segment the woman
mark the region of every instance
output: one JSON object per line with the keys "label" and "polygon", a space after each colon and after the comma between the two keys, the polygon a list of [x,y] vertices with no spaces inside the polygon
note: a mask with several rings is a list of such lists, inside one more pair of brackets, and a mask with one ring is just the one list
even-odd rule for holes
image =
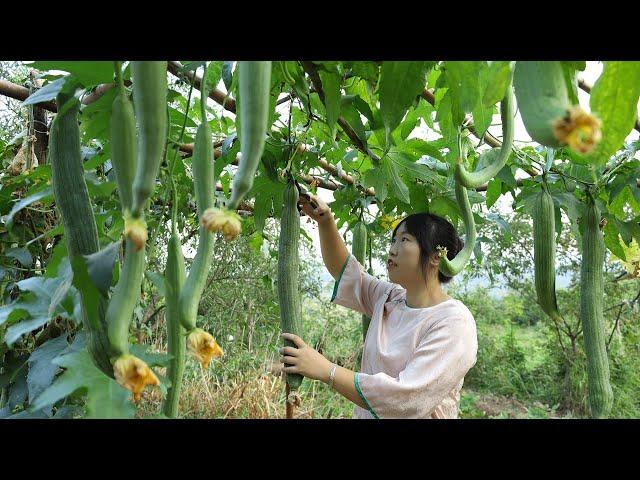
{"label": "woman", "polygon": [[447,295],[441,286],[452,279],[439,272],[438,246],[445,246],[450,260],[464,247],[451,223],[443,218],[429,214],[410,215],[397,225],[393,232],[387,263],[390,282],[380,280],[368,274],[347,249],[339,233],[330,209],[320,198],[310,196],[317,206],[315,210],[303,197],[300,202],[301,211],[318,223],[323,262],[336,281],[332,301],[372,317],[365,342],[360,373],[333,364],[295,335],[283,332],[282,337],[292,340],[296,346],[280,348],[283,371],[323,381],[356,405],[354,412],[355,418],[457,418],[462,384],[465,374],[476,362],[477,345],[476,326],[473,316],[463,303]]}

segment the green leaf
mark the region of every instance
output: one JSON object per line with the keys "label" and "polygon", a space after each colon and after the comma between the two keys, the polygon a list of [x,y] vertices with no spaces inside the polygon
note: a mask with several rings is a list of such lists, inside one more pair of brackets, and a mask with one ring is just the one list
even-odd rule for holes
{"label": "green leaf", "polygon": [[381,115],[387,138],[390,134],[400,123],[406,112],[425,87],[426,83],[425,77],[428,70],[433,66],[434,62],[414,61],[386,61],[382,64],[380,77],[379,94]]}
{"label": "green leaf", "polygon": [[369,122],[369,129],[378,128],[378,122],[369,104],[361,96],[356,94],[357,95],[353,95],[353,103],[356,108],[360,113],[366,117]]}
{"label": "green leaf", "polygon": [[387,197],[387,183],[383,173],[382,168],[375,167],[370,169],[365,172],[364,177],[364,181],[367,186],[372,186],[375,191],[376,196],[382,203]]}
{"label": "green leaf", "polygon": [[30,65],[31,67],[42,71],[57,70],[68,72],[76,78],[85,86],[90,86],[105,83],[113,82],[114,78],[114,63],[110,61],[37,61]]}
{"label": "green leaf", "polygon": [[46,85],[29,96],[22,104],[22,106],[34,105],[40,103],[55,100],[58,94],[64,87],[68,77],[64,77],[51,82]]}
{"label": "green leaf", "polygon": [[157,272],[151,271],[145,271],[146,275],[148,279],[152,282],[158,291],[158,292],[162,297],[166,297],[165,280],[165,276]]}
{"label": "green leaf", "polygon": [[185,61],[182,65],[178,70],[179,73],[183,74],[189,72],[197,72],[197,70],[203,66],[206,62],[207,61]]}
{"label": "green leaf", "polygon": [[577,199],[572,193],[566,193],[554,192],[550,192],[553,199],[558,203],[560,207],[564,209],[567,214],[569,218],[575,221],[581,216],[584,208],[584,204]]}
{"label": "green leaf", "polygon": [[85,256],[80,255],[74,257],[71,261],[71,266],[73,273],[73,286],[78,290],[81,295],[83,305],[86,312],[86,318],[98,324],[101,314],[100,310],[102,302],[105,298],[96,287],[91,279],[87,270],[87,261]]}
{"label": "green leaf", "polygon": [[420,116],[416,113],[416,109],[411,109],[405,118],[401,123],[401,137],[404,141],[413,131],[416,127],[419,121]]}
{"label": "green leaf", "polygon": [[0,374],[0,389],[2,389],[17,381],[21,377],[26,377],[27,374],[26,369],[28,365],[28,354],[19,354],[13,352],[10,352],[5,355],[3,363],[3,373]]}
{"label": "green leaf", "polygon": [[454,112],[451,95],[448,90],[447,92],[436,105],[437,112],[436,115],[436,120],[439,125],[440,131],[448,147],[453,151],[453,150],[457,151],[457,129],[463,120],[464,117],[460,115],[459,109]]}
{"label": "green leaf", "polygon": [[[240,150],[240,142],[236,140],[237,138],[235,133],[225,138],[221,150],[222,155],[219,158],[215,159],[214,166],[214,182],[219,178],[223,169],[234,161]],[[267,150],[268,144],[264,146]]]}
{"label": "green leaf", "polygon": [[24,410],[12,415],[5,418],[7,419],[46,419],[50,418],[51,412],[51,407],[40,410],[32,412],[28,410]]}
{"label": "green leaf", "polygon": [[19,262],[22,266],[27,268],[31,266],[33,259],[28,249],[24,248],[8,248],[3,254],[8,257],[13,258]]}
{"label": "green leaf", "polygon": [[619,219],[623,220],[626,218],[626,214],[624,210],[624,206],[628,205],[634,209],[635,205],[632,204],[632,200],[634,204],[636,204],[635,200],[633,199],[632,190],[628,185],[622,185],[622,189],[620,193],[609,203],[608,208],[609,212],[613,214]]}
{"label": "green leaf", "polygon": [[482,137],[488,128],[491,124],[494,112],[494,107],[492,106],[486,107],[482,102],[478,102],[472,113],[475,129],[477,134]]}
{"label": "green leaf", "polygon": [[150,346],[148,345],[133,344],[135,345],[130,345],[130,352],[135,356],[144,361],[150,367],[167,367],[172,357],[171,355],[165,353],[155,352],[149,352]]}
{"label": "green leaf", "polygon": [[475,61],[447,61],[445,64],[445,75],[448,87],[454,103],[458,103],[463,113],[471,113],[479,102],[480,96],[480,90],[479,79],[482,68],[486,65],[485,62]]}
{"label": "green leaf", "polygon": [[47,388],[52,383],[59,368],[52,360],[57,357],[70,346],[67,341],[67,335],[66,333],[58,337],[50,340],[46,342],[32,352],[28,360],[29,364],[29,370],[27,380],[29,395],[29,402],[33,402],[35,398]]}
{"label": "green leaf", "polygon": [[506,164],[498,173],[495,178],[500,179],[504,184],[513,189],[517,188],[517,181],[512,170],[510,165]]}
{"label": "green leaf", "polygon": [[483,254],[481,246],[481,241],[477,239],[475,244],[474,247],[474,256],[477,260],[479,264],[482,264],[483,256]]}
{"label": "green leaf", "polygon": [[[625,252],[624,247],[621,242],[620,235],[618,230],[614,224],[614,222],[607,218],[607,223],[604,228],[604,242],[606,246],[615,256],[624,261],[626,260],[626,256]],[[607,216],[605,214],[605,219]]]}
{"label": "green leaf", "polygon": [[445,179],[426,165],[414,161],[411,157],[404,153],[391,150],[387,157],[389,161],[399,173],[409,181],[409,183],[414,183],[415,178],[427,183],[435,184],[441,189],[445,189]]}
{"label": "green leaf", "polygon": [[460,211],[458,206],[456,202],[450,198],[442,196],[443,197],[436,197],[431,199],[429,206],[429,213],[443,217],[448,216],[452,222],[456,222],[460,215]]}
{"label": "green leaf", "polygon": [[421,98],[417,106],[409,110],[409,111],[402,123],[402,127],[401,134],[403,139],[409,136],[412,130],[420,125],[420,119],[423,119],[429,128],[433,129],[433,124],[431,115],[434,111],[434,107],[425,100]]}
{"label": "green leaf", "polygon": [[378,80],[379,71],[379,67],[377,63],[372,61],[356,61],[352,62],[345,62],[348,68],[350,68],[354,75],[356,75],[366,80],[370,83],[375,85]]}
{"label": "green leaf", "polygon": [[359,139],[366,145],[367,144],[367,140],[364,128],[360,114],[354,103],[354,96],[343,96],[341,99],[341,107],[340,111],[342,116],[354,131]]}
{"label": "green leaf", "polygon": [[209,91],[216,89],[222,77],[223,61],[213,61],[209,63],[207,69],[206,80]]}
{"label": "green leaf", "polygon": [[340,87],[340,77],[335,73],[320,70],[319,73],[325,97],[325,104],[327,123],[331,132],[332,138],[335,138],[336,121],[340,115],[341,98]]}
{"label": "green leaf", "polygon": [[361,197],[361,196],[357,189],[353,185],[349,185],[334,191],[334,200],[335,200],[332,204],[332,209],[339,209],[343,207],[351,207],[357,203]]}
{"label": "green leaf", "polygon": [[441,141],[428,142],[418,138],[414,138],[406,141],[396,147],[398,151],[404,152],[410,155],[421,157],[425,155],[432,157],[440,161],[444,162],[444,158],[440,150]]}
{"label": "green leaf", "polygon": [[511,69],[510,62],[506,61],[493,61],[483,73],[480,86],[483,91],[482,104],[486,107],[494,105],[501,100],[504,96],[508,85],[511,80],[512,73]]}
{"label": "green leaf", "polygon": [[602,122],[602,140],[594,150],[586,157],[593,163],[599,166],[604,165],[615,152],[621,148],[625,139],[633,128],[636,120],[638,100],[640,96],[640,62],[624,61],[611,61],[605,63],[603,72],[596,82],[591,92],[590,105],[592,112],[599,117]]}
{"label": "green leaf", "polygon": [[561,211],[559,207],[555,206],[554,208],[555,216],[555,221],[556,239],[556,243],[560,242],[563,225],[561,214]]}
{"label": "green leaf", "polygon": [[260,175],[255,179],[253,187],[248,196],[255,198],[254,209],[254,218],[257,231],[261,233],[263,232],[266,219],[273,209],[274,217],[279,218],[282,213],[284,184],[272,181],[264,175]]}
{"label": "green leaf", "polygon": [[[397,198],[405,203],[410,203],[410,197],[408,187],[399,176],[398,169],[395,162],[388,157],[384,157],[381,162],[382,170],[383,174],[386,178],[387,183],[390,184],[391,189]],[[424,172],[429,172],[426,168]]]}
{"label": "green leaf", "polygon": [[95,366],[87,350],[83,350],[58,357],[53,362],[66,370],[54,383],[35,399],[30,410],[38,410],[47,406],[51,405],[77,391],[86,392],[87,398],[86,404],[87,412],[87,418],[133,418],[135,411],[130,401],[130,393],[115,381],[106,375]]}
{"label": "green leaf", "polygon": [[227,92],[230,92],[232,88],[233,74],[233,69],[234,61],[224,61],[222,68],[222,78]]}
{"label": "green leaf", "polygon": [[502,183],[499,179],[495,178],[490,180],[488,184],[486,198],[486,203],[487,209],[494,205],[502,193]]}
{"label": "green leaf", "polygon": [[261,233],[257,232],[254,232],[253,234],[249,236],[248,241],[250,247],[251,247],[255,254],[259,254],[261,251],[262,246],[264,242],[264,238]]}
{"label": "green leaf", "polygon": [[112,282],[114,265],[117,260],[121,241],[116,241],[106,246],[96,253],[85,256],[86,260],[88,275],[92,283],[104,297],[108,296],[110,287]]}
{"label": "green leaf", "polygon": [[512,235],[511,229],[509,224],[503,217],[498,214],[494,213],[490,213],[487,215],[487,219],[492,221],[492,222],[496,223],[505,236],[505,238],[508,242]]}
{"label": "green leaf", "polygon": [[10,326],[6,331],[5,342],[10,346],[23,335],[41,327],[57,315],[72,319],[78,324],[77,316],[80,311],[73,306],[78,304],[79,300],[75,291],[71,290],[71,271],[67,268],[62,271],[60,276],[52,279],[44,277],[32,277],[21,281],[16,284],[23,293],[15,302],[0,308],[0,325],[8,320],[12,321],[24,317],[24,313],[28,314],[28,318]]}
{"label": "green leaf", "polygon": [[569,66],[575,70],[584,71],[586,68],[586,61],[562,61],[563,64]]}
{"label": "green leaf", "polygon": [[65,405],[58,408],[52,418],[55,419],[74,419],[82,417],[83,411],[82,407],[75,405]]}
{"label": "green leaf", "polygon": [[8,395],[6,398],[6,406],[0,410],[0,418],[9,418],[15,406],[16,407],[22,407],[28,396],[28,390],[26,378],[26,369],[21,369],[19,373],[15,377],[13,385],[9,388]]}
{"label": "green leaf", "polygon": [[[96,101],[82,108],[81,122],[80,126],[83,136],[83,141],[88,142],[95,138],[102,138],[106,139],[110,138],[110,125],[113,101],[118,93],[118,88],[112,88],[107,91]],[[85,169],[87,168],[85,163]]]}
{"label": "green leaf", "polygon": [[578,93],[577,88],[577,73],[574,64],[576,62],[561,62],[566,85],[570,101],[572,105],[579,105]]}
{"label": "green leaf", "polygon": [[2,219],[5,224],[7,229],[11,230],[13,223],[13,219],[17,213],[26,207],[34,203],[43,199],[48,199],[52,198],[53,194],[53,188],[50,186],[34,194],[22,199],[14,204],[10,212]]}
{"label": "green leaf", "polygon": [[116,181],[105,181],[99,177],[93,172],[85,172],[85,177],[87,188],[91,198],[94,199],[102,198],[107,199],[111,197],[116,187]]}
{"label": "green leaf", "polygon": [[[174,108],[169,106],[168,108],[169,112],[169,119],[172,124],[178,126],[181,130],[183,122],[185,123],[185,118],[184,113]],[[195,122],[188,115],[187,117],[185,127],[188,128],[196,128],[197,126]]]}

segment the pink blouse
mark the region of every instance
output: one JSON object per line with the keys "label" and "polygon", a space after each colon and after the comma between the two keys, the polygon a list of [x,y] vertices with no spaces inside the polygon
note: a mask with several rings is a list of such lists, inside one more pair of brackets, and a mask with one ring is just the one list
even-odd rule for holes
{"label": "pink blouse", "polygon": [[366,314],[371,318],[364,345],[361,372],[355,373],[355,386],[367,409],[355,406],[354,418],[458,418],[459,398],[465,374],[476,364],[477,344],[476,324],[473,315],[461,301],[453,298],[431,307],[421,308],[412,308],[406,305],[406,290],[399,285],[378,279],[367,273],[351,254],[345,263],[341,275],[335,285],[332,302]]}

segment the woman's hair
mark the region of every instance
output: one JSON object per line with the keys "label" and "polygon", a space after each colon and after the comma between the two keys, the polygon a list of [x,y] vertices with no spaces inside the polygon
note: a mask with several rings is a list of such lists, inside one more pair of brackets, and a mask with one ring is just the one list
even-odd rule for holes
{"label": "woman's hair", "polygon": [[[423,272],[426,272],[429,259],[436,250],[437,246],[447,247],[447,259],[452,260],[464,246],[464,242],[460,238],[452,224],[444,218],[439,216],[427,213],[418,213],[407,216],[394,228],[392,238],[395,237],[397,229],[404,223],[408,233],[415,237],[420,248],[420,259]],[[452,278],[445,275],[439,271],[438,276],[440,283],[448,283]]]}

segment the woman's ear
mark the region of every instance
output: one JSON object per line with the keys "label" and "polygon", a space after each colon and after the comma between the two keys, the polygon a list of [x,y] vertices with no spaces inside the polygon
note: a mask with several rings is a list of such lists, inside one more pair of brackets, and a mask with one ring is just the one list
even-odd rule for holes
{"label": "woman's ear", "polygon": [[440,262],[440,257],[438,252],[434,252],[430,257],[430,262],[429,260],[430,265],[435,266],[433,267],[438,267]]}

